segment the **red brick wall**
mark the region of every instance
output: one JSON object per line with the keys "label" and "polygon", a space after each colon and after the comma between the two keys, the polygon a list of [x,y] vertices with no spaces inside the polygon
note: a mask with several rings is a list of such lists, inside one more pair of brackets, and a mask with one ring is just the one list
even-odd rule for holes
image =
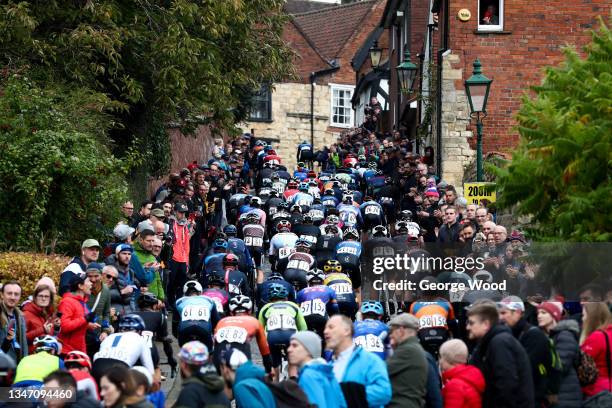
{"label": "red brick wall", "polygon": [[295,54],[293,65],[298,78],[292,81],[290,82],[309,83],[309,77],[312,72],[328,68],[329,67],[309,44],[304,37],[292,22],[287,22],[282,35],[283,39],[294,52]]}
{"label": "red brick wall", "polygon": [[[478,35],[474,33],[478,23],[477,0],[450,0],[450,47],[453,53],[460,56],[460,63],[452,68],[463,68],[464,78],[455,82],[456,89],[464,89],[463,81],[471,75],[473,70],[472,65],[474,59],[479,58],[483,66],[483,73],[493,80],[487,109],[489,114],[484,122],[483,143],[485,152],[496,150],[505,151],[512,149],[518,142],[518,134],[514,127],[516,123],[514,119],[520,107],[521,97],[529,86],[539,84],[543,77],[543,67],[557,65],[564,59],[561,49],[565,44],[574,45],[580,50],[590,39],[590,29],[597,26],[597,16],[609,13],[611,0],[553,0],[536,2],[529,0],[519,0],[505,1],[504,30],[512,34],[494,34]],[[457,19],[457,12],[464,7],[471,11],[472,17],[469,22],[462,22]],[[475,144],[475,138],[469,142]]]}

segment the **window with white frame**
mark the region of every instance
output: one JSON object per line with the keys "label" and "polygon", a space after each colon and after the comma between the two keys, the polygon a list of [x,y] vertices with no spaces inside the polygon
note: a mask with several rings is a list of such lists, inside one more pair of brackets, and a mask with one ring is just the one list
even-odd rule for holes
{"label": "window with white frame", "polygon": [[478,5],[478,31],[503,31],[504,4],[504,0],[479,0]]}
{"label": "window with white frame", "polygon": [[330,84],[331,104],[331,126],[348,128],[353,126],[353,113],[351,101],[354,90],[353,86],[340,85]]}

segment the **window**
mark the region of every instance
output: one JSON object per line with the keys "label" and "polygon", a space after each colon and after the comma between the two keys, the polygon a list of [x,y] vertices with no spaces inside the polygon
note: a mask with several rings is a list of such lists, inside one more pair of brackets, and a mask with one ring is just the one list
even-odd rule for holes
{"label": "window", "polygon": [[479,0],[478,9],[478,31],[503,31],[503,22],[504,0]]}
{"label": "window", "polygon": [[351,100],[354,89],[352,86],[336,85],[330,84],[331,102],[331,126],[342,127],[348,128],[353,126],[353,113],[352,111]]}
{"label": "window", "polygon": [[261,89],[256,93],[252,100],[252,107],[251,105],[249,120],[254,121],[261,121],[263,122],[272,120],[271,109],[271,91],[269,85],[263,85]]}

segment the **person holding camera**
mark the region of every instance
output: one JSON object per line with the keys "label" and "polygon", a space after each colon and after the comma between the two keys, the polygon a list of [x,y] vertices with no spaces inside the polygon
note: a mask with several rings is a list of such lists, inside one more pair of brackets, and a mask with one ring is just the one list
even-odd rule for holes
{"label": "person holding camera", "polygon": [[69,286],[69,292],[64,294],[58,306],[58,310],[61,314],[61,328],[58,339],[63,345],[62,352],[64,355],[74,350],[77,350],[86,353],[86,334],[88,330],[96,331],[101,329],[100,323],[95,323],[96,317],[95,312],[91,312],[87,305],[87,301],[91,293],[92,287],[92,283],[85,272],[74,275],[71,279]]}

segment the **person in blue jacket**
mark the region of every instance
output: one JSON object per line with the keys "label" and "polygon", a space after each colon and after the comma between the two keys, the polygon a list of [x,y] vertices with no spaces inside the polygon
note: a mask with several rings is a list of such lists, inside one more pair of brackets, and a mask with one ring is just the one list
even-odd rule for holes
{"label": "person in blue jacket", "polygon": [[341,385],[346,402],[348,406],[356,406],[383,407],[390,402],[392,394],[391,384],[385,363],[382,359],[358,346],[353,345],[353,324],[350,318],[343,315],[334,315],[328,320],[324,332],[326,346],[333,351],[333,371],[336,378]]}
{"label": "person in blue jacket", "polygon": [[307,396],[310,403],[315,405],[319,408],[340,408],[347,407],[341,388],[334,374],[332,366],[324,361],[321,357],[321,338],[315,333],[311,331],[302,331],[294,333],[291,338],[287,353],[289,363],[293,366],[299,367],[298,376],[298,384]]}
{"label": "person in blue jacket", "polygon": [[276,404],[273,393],[264,382],[265,371],[261,368],[253,364],[241,350],[230,348],[222,353],[221,373],[226,383],[231,389],[237,408],[276,408]]}

